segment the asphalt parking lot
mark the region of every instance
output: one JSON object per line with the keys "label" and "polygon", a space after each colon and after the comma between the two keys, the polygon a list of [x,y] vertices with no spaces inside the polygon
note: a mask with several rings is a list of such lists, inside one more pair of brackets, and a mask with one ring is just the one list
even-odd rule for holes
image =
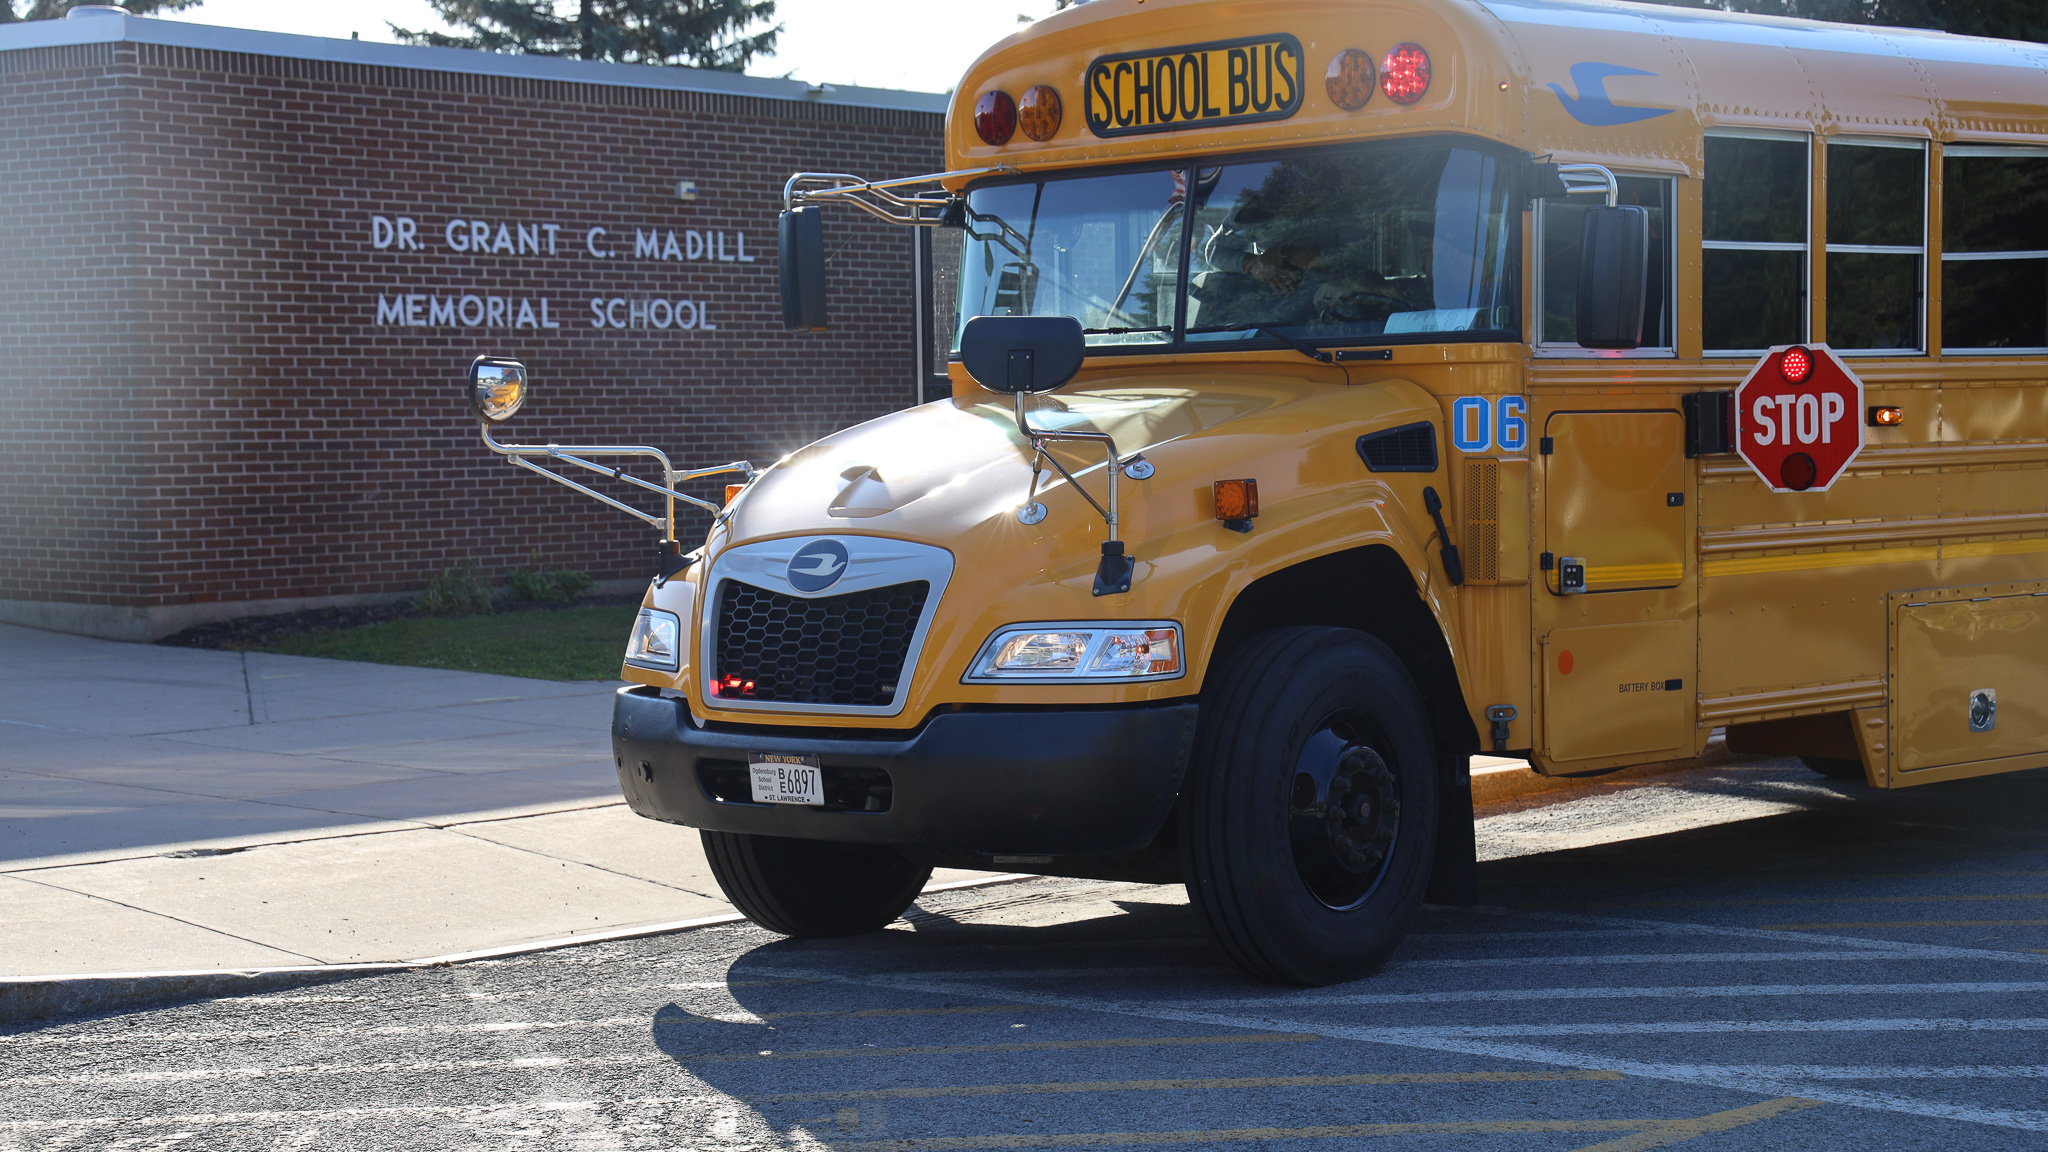
{"label": "asphalt parking lot", "polygon": [[[0,1035],[0,1149],[939,1149],[1109,1146],[1558,1150],[1687,1149],[2037,1149],[2047,1146],[2048,848],[2040,832],[2048,772],[1877,794],[1792,773],[1765,780],[1780,796],[1757,815],[1650,836],[1497,858],[1482,866],[1483,908],[1427,910],[1398,957],[1372,980],[1301,991],[1252,984],[1222,964],[1177,888],[1040,879],[929,895],[888,932],[801,944],[735,925],[49,1025]],[[1572,801],[1577,825],[1599,826],[1599,807],[1696,804],[1698,793],[1650,786]]]}

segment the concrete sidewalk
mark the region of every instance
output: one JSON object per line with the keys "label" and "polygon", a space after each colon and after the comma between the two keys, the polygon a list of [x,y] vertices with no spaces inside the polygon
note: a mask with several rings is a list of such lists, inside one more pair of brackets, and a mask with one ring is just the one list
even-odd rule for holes
{"label": "concrete sidewalk", "polygon": [[0,626],[0,977],[353,963],[411,959],[729,913],[690,830],[640,819],[622,807],[607,744],[613,682],[561,683],[416,668],[127,644]]}
{"label": "concrete sidewalk", "polygon": [[[136,645],[0,626],[0,979],[408,961],[729,915],[692,831],[635,817],[621,804],[607,742],[613,682],[565,683],[350,662]],[[1567,785],[1535,776],[1521,761],[1475,759],[1475,792],[1484,802]],[[941,872],[934,884],[994,879],[989,873]]]}

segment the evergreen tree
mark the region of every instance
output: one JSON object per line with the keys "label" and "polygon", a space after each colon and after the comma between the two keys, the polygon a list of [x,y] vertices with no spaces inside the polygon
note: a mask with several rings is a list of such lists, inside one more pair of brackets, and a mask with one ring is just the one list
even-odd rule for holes
{"label": "evergreen tree", "polygon": [[[71,8],[84,3],[112,3],[114,0],[0,0],[0,23],[61,18]],[[196,6],[201,0],[126,0],[118,5],[133,14],[141,15],[157,12],[178,11]]]}
{"label": "evergreen tree", "polygon": [[391,27],[394,34],[405,43],[647,64],[685,64],[701,68],[740,72],[756,55],[772,53],[781,25],[753,33],[748,30],[774,16],[775,0],[572,0],[574,10],[565,16],[554,0],[429,0],[440,18],[468,34],[456,35]]}
{"label": "evergreen tree", "polygon": [[1674,6],[1796,17],[1847,23],[1926,28],[1967,35],[2040,42],[2048,40],[2048,4],[2040,0],[1652,0]]}

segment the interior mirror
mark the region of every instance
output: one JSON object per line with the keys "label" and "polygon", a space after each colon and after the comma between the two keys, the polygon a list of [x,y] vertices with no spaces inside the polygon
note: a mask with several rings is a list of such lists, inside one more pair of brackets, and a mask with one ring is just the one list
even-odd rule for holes
{"label": "interior mirror", "polygon": [[1648,271],[1648,210],[1639,206],[1589,207],[1584,212],[1577,303],[1577,341],[1582,347],[1621,350],[1640,347],[1644,327]]}
{"label": "interior mirror", "polygon": [[817,205],[808,205],[781,212],[778,226],[778,259],[782,308],[785,325],[788,330],[823,331],[827,326],[824,247],[822,229],[823,208]]}
{"label": "interior mirror", "polygon": [[492,424],[501,423],[516,414],[522,406],[527,392],[527,371],[519,361],[483,356],[472,361],[466,398],[474,414],[482,421]]}
{"label": "interior mirror", "polygon": [[1053,391],[1064,385],[1079,371],[1087,350],[1080,320],[1066,316],[979,316],[967,320],[959,340],[963,366],[979,385],[992,391],[1011,394],[1035,394]]}

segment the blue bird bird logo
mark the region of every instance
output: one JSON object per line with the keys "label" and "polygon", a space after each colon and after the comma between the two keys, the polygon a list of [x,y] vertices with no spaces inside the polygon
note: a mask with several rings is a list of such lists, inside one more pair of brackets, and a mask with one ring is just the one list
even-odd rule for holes
{"label": "blue bird bird logo", "polygon": [[1592,126],[1615,126],[1671,114],[1673,110],[1616,105],[1606,93],[1604,83],[1607,78],[1618,76],[1655,76],[1655,73],[1625,66],[1596,62],[1582,62],[1571,66],[1570,73],[1577,95],[1569,93],[1558,83],[1546,85],[1556,93],[1565,110],[1577,121]]}

